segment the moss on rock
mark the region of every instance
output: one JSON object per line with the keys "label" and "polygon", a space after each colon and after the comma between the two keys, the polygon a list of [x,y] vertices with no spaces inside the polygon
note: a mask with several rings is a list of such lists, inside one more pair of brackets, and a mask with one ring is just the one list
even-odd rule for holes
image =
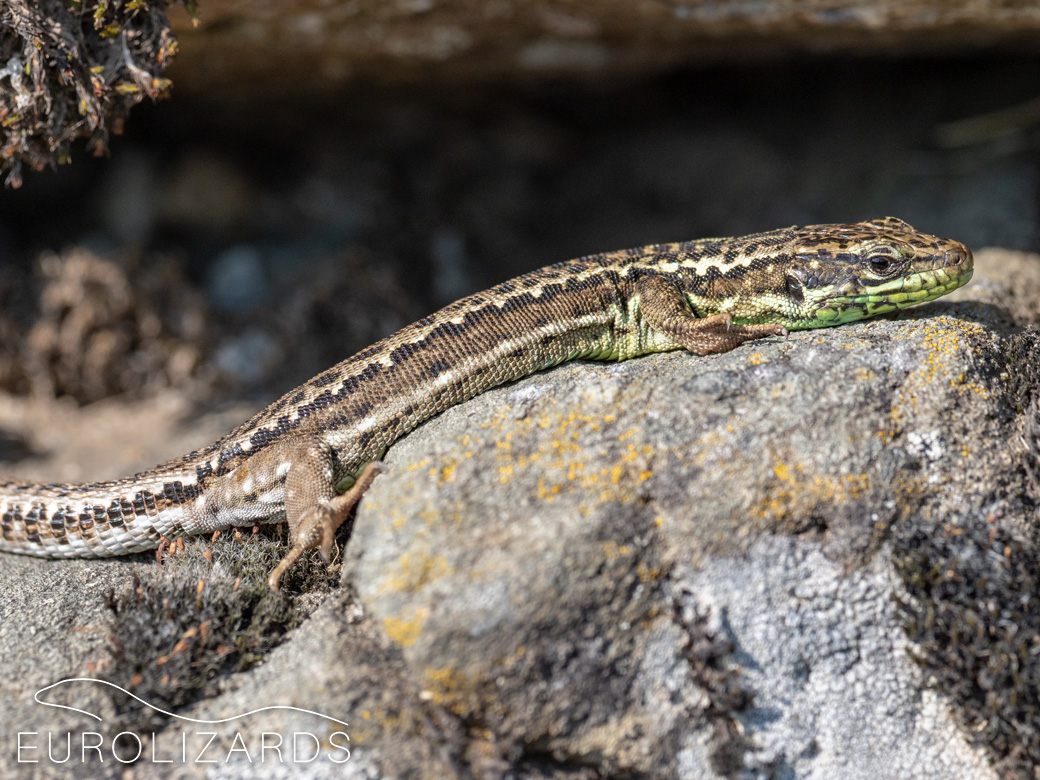
{"label": "moss on rock", "polygon": [[[87,137],[89,146],[97,155],[106,152],[109,133],[120,133],[122,123],[132,107],[146,97],[156,99],[166,95],[171,83],[161,75],[178,49],[165,12],[171,0],[0,0],[0,167],[10,185],[19,186],[23,163],[35,169],[68,161],[69,145],[74,138]],[[194,16],[194,0],[172,0],[186,5]]]}

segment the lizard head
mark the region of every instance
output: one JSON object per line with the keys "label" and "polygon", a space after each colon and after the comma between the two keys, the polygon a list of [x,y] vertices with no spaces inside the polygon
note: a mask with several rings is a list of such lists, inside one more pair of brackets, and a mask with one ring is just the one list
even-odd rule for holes
{"label": "lizard head", "polygon": [[785,273],[789,320],[784,324],[793,329],[821,327],[864,319],[934,299],[966,284],[973,274],[972,253],[960,242],[921,233],[899,219],[887,217],[864,222],[839,225],[815,225],[794,229],[789,250],[791,261]]}

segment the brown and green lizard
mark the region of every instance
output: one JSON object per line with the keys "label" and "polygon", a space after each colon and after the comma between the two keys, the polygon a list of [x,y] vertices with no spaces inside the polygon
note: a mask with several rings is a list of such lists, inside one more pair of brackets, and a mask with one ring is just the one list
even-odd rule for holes
{"label": "brown and green lizard", "polygon": [[382,468],[378,461],[388,446],[429,418],[488,389],[573,359],[623,360],[655,352],[684,349],[699,355],[729,351],[746,341],[860,320],[936,298],[965,284],[972,277],[973,255],[962,243],[923,234],[896,218],[791,228],[743,236],[654,245],[584,257],[543,268],[458,301],[410,325],[311,379],[208,447],[128,478],[93,484],[0,483],[0,550],[52,558],[112,556],[156,548],[162,540],[228,528],[289,521],[291,548],[268,578],[272,589],[304,550],[318,548],[327,560],[338,528]]}

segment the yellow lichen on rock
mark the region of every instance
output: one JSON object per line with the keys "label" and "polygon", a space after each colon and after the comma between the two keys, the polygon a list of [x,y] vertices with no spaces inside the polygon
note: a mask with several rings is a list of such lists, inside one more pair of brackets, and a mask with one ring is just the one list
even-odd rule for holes
{"label": "yellow lichen on rock", "polygon": [[391,614],[383,618],[383,627],[388,637],[401,647],[411,647],[419,637],[427,616],[427,609],[419,608],[411,619],[404,619]]}

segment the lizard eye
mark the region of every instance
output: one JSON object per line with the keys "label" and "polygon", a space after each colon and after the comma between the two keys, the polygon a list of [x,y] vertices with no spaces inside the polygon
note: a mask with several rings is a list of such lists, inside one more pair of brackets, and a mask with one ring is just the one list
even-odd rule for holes
{"label": "lizard eye", "polygon": [[873,272],[880,274],[885,274],[891,269],[893,262],[892,258],[882,255],[875,255],[869,257],[867,260]]}

